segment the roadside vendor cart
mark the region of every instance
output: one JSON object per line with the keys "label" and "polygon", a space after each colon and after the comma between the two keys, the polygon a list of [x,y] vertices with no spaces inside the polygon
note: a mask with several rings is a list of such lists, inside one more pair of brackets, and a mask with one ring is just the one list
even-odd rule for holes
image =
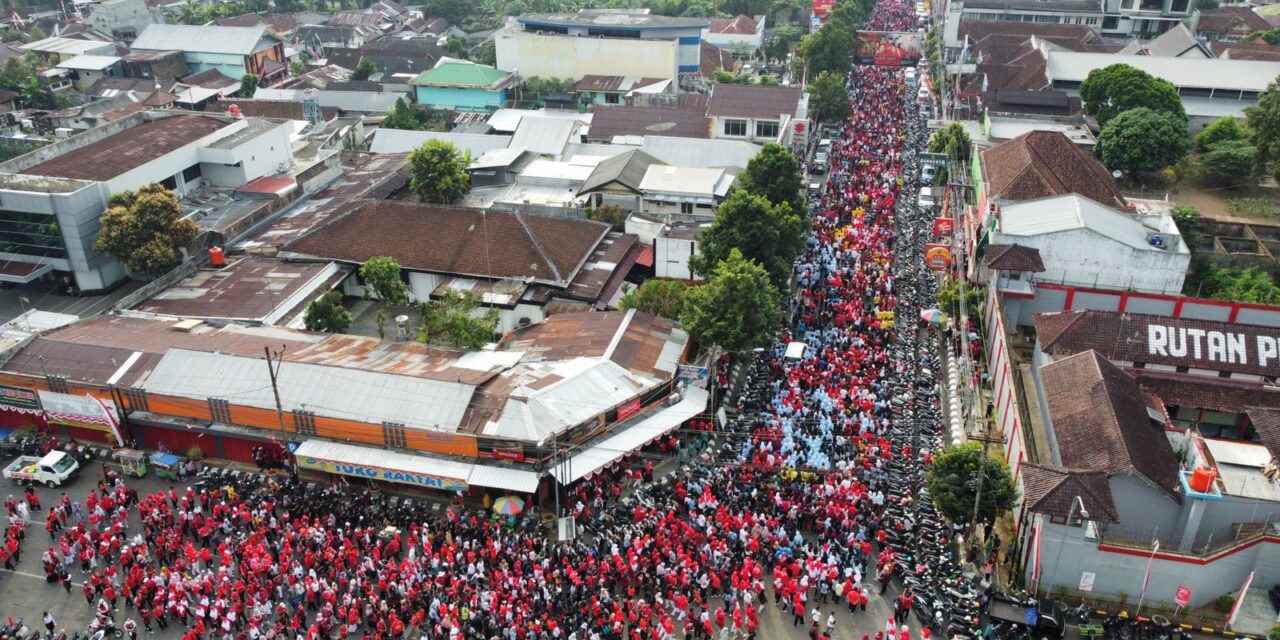
{"label": "roadside vendor cart", "polygon": [[178,480],[178,466],[182,463],[182,459],[176,455],[168,453],[154,453],[149,456],[151,465],[154,470],[157,477],[172,480]]}
{"label": "roadside vendor cart", "polygon": [[146,475],[147,471],[147,457],[145,452],[133,449],[121,449],[115,451],[112,455],[119,461],[124,474],[140,478]]}

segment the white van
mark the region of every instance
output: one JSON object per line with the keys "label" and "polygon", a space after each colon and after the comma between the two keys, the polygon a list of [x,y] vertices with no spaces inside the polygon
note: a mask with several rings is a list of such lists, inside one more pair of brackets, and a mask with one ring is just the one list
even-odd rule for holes
{"label": "white van", "polygon": [[912,89],[916,87],[916,83],[918,78],[916,70],[912,68],[907,68],[905,72],[905,80],[908,88]]}

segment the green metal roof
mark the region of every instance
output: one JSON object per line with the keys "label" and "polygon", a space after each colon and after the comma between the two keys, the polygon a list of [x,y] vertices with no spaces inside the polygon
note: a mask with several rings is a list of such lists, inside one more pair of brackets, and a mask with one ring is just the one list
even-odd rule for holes
{"label": "green metal roof", "polygon": [[432,69],[424,72],[414,79],[410,84],[419,85],[459,87],[494,88],[511,75],[497,68],[464,61],[444,61]]}

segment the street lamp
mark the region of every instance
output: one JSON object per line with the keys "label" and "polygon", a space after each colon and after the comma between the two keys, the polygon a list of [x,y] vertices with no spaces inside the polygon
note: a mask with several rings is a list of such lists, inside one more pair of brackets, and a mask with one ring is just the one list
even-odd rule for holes
{"label": "street lamp", "polygon": [[[1089,515],[1080,496],[1076,495],[1073,498],[1065,524],[1069,527],[1075,515],[1077,505],[1079,505],[1079,511],[1082,519],[1088,519]],[[1055,575],[1059,566],[1063,548],[1065,545],[1065,534],[1059,542],[1059,547],[1055,557],[1054,570]]]}

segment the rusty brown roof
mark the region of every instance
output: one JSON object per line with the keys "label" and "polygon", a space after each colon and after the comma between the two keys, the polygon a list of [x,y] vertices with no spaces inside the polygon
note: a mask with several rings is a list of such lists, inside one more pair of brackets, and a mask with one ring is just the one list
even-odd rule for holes
{"label": "rusty brown roof", "polygon": [[1102,164],[1059,131],[1032,131],[982,152],[981,159],[983,174],[991,197],[1009,201],[1022,201],[1057,195],[1078,193],[1105,205],[1120,208],[1127,207],[1124,197],[1110,174]]}
{"label": "rusty brown roof", "polygon": [[1268,30],[1272,27],[1268,21],[1248,7],[1222,7],[1208,11],[1201,11],[1196,30],[1198,34],[1211,33],[1221,33],[1231,31],[1252,32],[1262,30]]}
{"label": "rusty brown roof", "polygon": [[670,368],[659,368],[665,360],[661,356],[664,350],[683,349],[689,338],[676,321],[643,312],[608,311],[604,312],[578,312],[555,314],[543,322],[517,329],[505,336],[501,344],[503,349],[526,351],[525,357],[552,360],[572,359],[578,357],[600,357],[606,354],[618,331],[622,329],[622,335],[610,356],[611,360],[624,368],[662,379],[671,378]]}
{"label": "rusty brown roof", "polygon": [[1045,365],[1040,371],[1050,420],[1063,467],[1074,470],[1103,472],[1109,476],[1134,471],[1176,500],[1180,500],[1177,491],[1177,459],[1160,425],[1153,424],[1146,398],[1134,379],[1097,352],[1091,350]]}
{"label": "rusty brown roof", "polygon": [[[238,106],[243,117],[253,117],[298,120],[305,120],[302,103],[295,101],[275,101],[233,98],[219,100],[207,105],[205,110],[209,112],[224,113],[228,111],[232,105]],[[339,108],[322,106],[321,110],[323,119],[330,122],[340,114]]]}
{"label": "rusty brown roof", "polygon": [[755,34],[758,28],[758,24],[756,20],[750,16],[744,14],[740,14],[730,19],[711,19],[709,29],[711,33],[734,35],[751,35]]}
{"label": "rusty brown roof", "polygon": [[635,135],[639,136],[656,135],[704,139],[710,137],[711,121],[702,110],[677,108],[613,105],[596,106],[589,134],[590,139],[607,139],[621,135]]}
{"label": "rusty brown roof", "polygon": [[[232,259],[224,268],[200,270],[135,307],[139,311],[190,318],[211,318],[257,320],[269,315],[293,296],[308,287],[314,288],[328,267],[328,263],[284,263],[275,259],[249,255]],[[349,273],[349,267],[339,270],[344,274]],[[324,291],[315,291],[317,296]]]}
{"label": "rusty brown roof", "polygon": [[331,260],[359,264],[375,256],[392,256],[406,269],[476,277],[530,279],[566,287],[609,231],[608,224],[576,219],[556,218],[515,213],[384,201],[363,201],[351,211],[283,247],[284,251]]}
{"label": "rusty brown roof", "polygon": [[285,354],[284,359],[295,362],[323,365],[456,382],[472,385],[482,384],[507,367],[496,364],[488,370],[458,366],[458,360],[465,355],[465,351],[426,345],[416,342],[390,342],[371,337],[351,335],[332,335],[298,351]]}
{"label": "rusty brown roof", "polygon": [[1038,249],[1015,244],[1011,245],[992,244],[987,246],[982,261],[983,265],[991,269],[1015,272],[1030,272],[1037,273],[1044,272],[1045,268]]}
{"label": "rusty brown roof", "polygon": [[1025,501],[1028,511],[1064,518],[1073,515],[1081,518],[1081,512],[1078,507],[1073,511],[1073,504],[1077,495],[1091,521],[1119,522],[1120,520],[1111,492],[1107,475],[1100,471],[1081,471],[1028,463],[1022,467],[1022,476],[1025,492]]}
{"label": "rusty brown roof", "polygon": [[713,87],[706,114],[710,117],[777,118],[782,114],[795,116],[803,90],[797,86],[778,86],[719,84]]}
{"label": "rusty brown roof", "polygon": [[23,171],[24,174],[97,181],[106,181],[130,171],[229,125],[227,121],[213,117],[193,115],[178,115],[147,122],[68,152]]}
{"label": "rusty brown roof", "polygon": [[1159,397],[1165,405],[1195,408],[1228,413],[1242,413],[1249,405],[1280,408],[1280,391],[1257,381],[1226,379],[1190,374],[1143,369],[1145,370],[1130,370],[1141,388]]}
{"label": "rusty brown roof", "polygon": [[610,233],[606,240],[597,246],[584,266],[566,288],[565,294],[569,297],[602,305],[607,303],[609,297],[629,272],[639,254],[639,238],[634,234]]}
{"label": "rusty brown roof", "polygon": [[1280,409],[1268,407],[1249,407],[1247,411],[1247,416],[1254,427],[1264,445],[1274,460],[1280,460]]}

